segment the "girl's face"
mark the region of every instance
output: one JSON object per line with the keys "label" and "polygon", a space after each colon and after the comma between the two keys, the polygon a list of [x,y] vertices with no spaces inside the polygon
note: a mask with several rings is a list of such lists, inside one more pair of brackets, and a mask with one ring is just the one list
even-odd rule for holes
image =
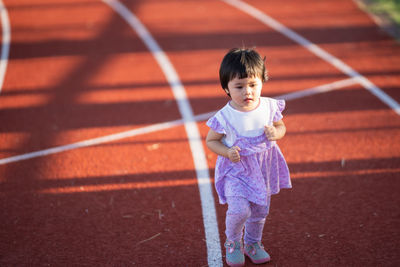
{"label": "girl's face", "polygon": [[254,109],[258,106],[260,98],[263,83],[259,77],[249,77],[241,79],[236,77],[228,82],[228,91],[232,99],[231,103],[232,107],[240,111],[250,111]]}

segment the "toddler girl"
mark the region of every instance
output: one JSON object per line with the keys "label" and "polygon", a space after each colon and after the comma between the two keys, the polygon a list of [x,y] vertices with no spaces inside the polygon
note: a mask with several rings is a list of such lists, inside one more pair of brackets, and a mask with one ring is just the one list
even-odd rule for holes
{"label": "toddler girl", "polygon": [[[262,235],[265,219],[269,212],[271,195],[279,192],[281,188],[291,188],[289,172],[286,162],[278,146],[275,141],[280,139],[285,135],[286,129],[282,119],[282,112],[285,106],[284,100],[277,100],[261,96],[262,85],[267,79],[264,59],[254,49],[232,49],[224,57],[219,71],[221,86],[231,99],[227,104],[208,120],[207,124],[210,128],[206,139],[206,143],[209,149],[218,154],[215,171],[215,185],[221,204],[229,204],[226,216],[226,261],[229,266],[243,266],[245,262],[244,254],[248,256],[252,262],[257,264],[269,261],[270,257],[261,243]],[[244,249],[242,243],[243,228],[244,230]]]}

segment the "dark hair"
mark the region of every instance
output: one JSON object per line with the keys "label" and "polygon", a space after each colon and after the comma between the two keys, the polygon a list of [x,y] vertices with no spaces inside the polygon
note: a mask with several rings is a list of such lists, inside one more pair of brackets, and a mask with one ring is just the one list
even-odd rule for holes
{"label": "dark hair", "polygon": [[222,87],[227,93],[230,96],[229,92],[227,92],[229,82],[236,77],[240,79],[250,77],[258,77],[264,82],[268,80],[265,65],[265,56],[263,59],[258,52],[253,49],[233,48],[225,55],[221,63],[219,71],[220,82]]}

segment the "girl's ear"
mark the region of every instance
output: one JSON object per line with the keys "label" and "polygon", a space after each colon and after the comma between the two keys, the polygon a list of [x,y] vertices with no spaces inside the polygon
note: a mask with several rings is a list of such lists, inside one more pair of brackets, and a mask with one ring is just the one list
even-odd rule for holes
{"label": "girl's ear", "polygon": [[226,88],[224,88],[224,90],[226,93],[226,94],[230,95],[229,90]]}

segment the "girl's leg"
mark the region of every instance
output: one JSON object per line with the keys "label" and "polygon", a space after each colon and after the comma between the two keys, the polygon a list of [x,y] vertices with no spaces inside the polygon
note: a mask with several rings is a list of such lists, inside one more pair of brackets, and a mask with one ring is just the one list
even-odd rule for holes
{"label": "girl's leg", "polygon": [[250,203],[251,216],[248,219],[245,224],[245,233],[244,240],[246,244],[251,244],[256,243],[261,241],[263,229],[264,228],[265,220],[269,212],[270,201],[270,197],[269,196],[268,202],[269,203],[265,206],[258,205],[253,203]]}
{"label": "girl's leg", "polygon": [[240,197],[227,197],[228,209],[226,217],[226,231],[225,231],[227,239],[228,240],[236,242],[241,242],[242,237],[243,233],[243,229],[246,221],[250,215],[250,204],[248,200],[244,198]]}

